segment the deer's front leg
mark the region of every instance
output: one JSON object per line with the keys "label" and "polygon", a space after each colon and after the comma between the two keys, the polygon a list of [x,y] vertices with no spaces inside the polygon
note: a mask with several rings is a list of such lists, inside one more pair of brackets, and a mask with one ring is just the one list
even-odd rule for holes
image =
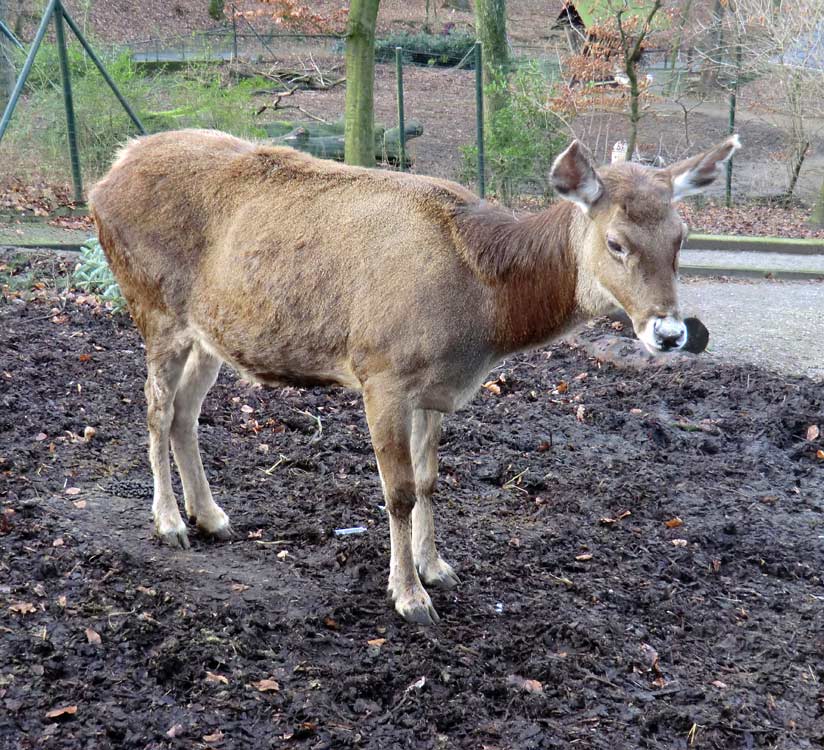
{"label": "deer's front leg", "polygon": [[437,482],[438,470],[437,450],[441,432],[442,414],[434,411],[416,410],[414,414],[411,445],[414,465],[416,484],[416,503],[412,512],[412,537],[413,555],[417,569],[421,578],[426,585],[452,588],[461,582],[452,568],[440,555],[436,547],[433,510],[431,498]]}
{"label": "deer's front leg", "polygon": [[389,519],[391,549],[388,591],[394,602],[396,611],[410,623],[431,624],[439,620],[428,593],[423,587],[414,563],[412,548],[412,525],[411,514],[416,501],[415,479],[410,447],[412,424],[411,411],[402,395],[396,397],[388,387],[364,387],[364,400],[367,419],[381,477]]}

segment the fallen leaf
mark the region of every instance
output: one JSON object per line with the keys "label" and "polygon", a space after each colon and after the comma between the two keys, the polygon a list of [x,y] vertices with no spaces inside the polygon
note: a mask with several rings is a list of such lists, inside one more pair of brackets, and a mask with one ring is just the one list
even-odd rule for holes
{"label": "fallen leaf", "polygon": [[679,527],[683,525],[683,520],[679,517],[675,517],[671,519],[664,522],[665,526],[670,529]]}
{"label": "fallen leaf", "polygon": [[87,504],[87,500],[77,500],[79,501],[74,501],[73,504],[76,508],[81,509],[85,509]]}
{"label": "fallen leaf", "polygon": [[330,616],[326,616],[323,621],[324,626],[329,629],[336,631],[340,629],[340,625],[334,618]]}
{"label": "fallen leaf", "polygon": [[239,593],[247,590],[251,587],[245,584],[239,583],[233,583],[230,587],[232,591]]}
{"label": "fallen leaf", "polygon": [[818,425],[811,425],[807,428],[806,435],[806,441],[815,441],[820,435],[820,430]]}
{"label": "fallen leaf", "polygon": [[227,677],[223,675],[218,674],[207,671],[205,681],[212,683],[219,683],[228,685],[229,681]]}
{"label": "fallen leaf", "polygon": [[593,555],[589,553],[586,553],[582,554],[576,555],[575,559],[579,561],[588,561],[592,559]]}
{"label": "fallen leaf", "polygon": [[241,410],[243,413],[250,414],[254,412],[254,408],[246,404],[245,404],[241,406]]}
{"label": "fallen leaf", "polygon": [[60,547],[64,546],[64,541],[62,537],[58,537],[53,541],[52,546],[55,547]]}
{"label": "fallen leaf", "polygon": [[496,381],[489,381],[484,383],[482,387],[488,390],[492,393],[496,395],[500,395],[501,391],[500,387]]}
{"label": "fallen leaf", "polygon": [[154,588],[146,587],[139,584],[135,589],[139,592],[149,596],[156,596],[157,592]]}
{"label": "fallen leaf", "polygon": [[263,679],[259,681],[252,683],[252,686],[256,688],[259,692],[276,692],[280,690],[280,686],[278,682],[274,680],[270,679]]}
{"label": "fallen leaf", "polygon": [[719,680],[714,680],[710,683],[714,686],[720,689],[724,689],[728,687],[729,686],[725,683]]}
{"label": "fallen leaf", "polygon": [[576,412],[576,418],[578,422],[585,422],[585,407],[582,405],[578,405]]}
{"label": "fallen leaf", "polygon": [[46,440],[48,436],[47,435],[46,433],[40,432],[35,436],[35,440],[38,441],[42,441]]}
{"label": "fallen leaf", "polygon": [[166,733],[166,736],[173,739],[185,733],[185,730],[182,724],[175,724],[169,728]]}
{"label": "fallen leaf", "polygon": [[37,611],[35,606],[33,604],[26,602],[19,602],[9,606],[9,610],[16,613],[23,614],[31,614]]}
{"label": "fallen leaf", "polygon": [[78,358],[80,362],[84,363],[90,361],[91,359],[92,358],[90,354],[85,353],[81,354],[80,354]]}
{"label": "fallen leaf", "polygon": [[688,543],[686,539],[674,539],[672,540],[671,541],[672,545],[678,547],[686,547]]}
{"label": "fallen leaf", "polygon": [[376,639],[372,639],[367,641],[368,645],[374,647],[380,647],[386,643],[386,638],[378,638]]}
{"label": "fallen leaf", "polygon": [[647,667],[659,673],[659,656],[654,647],[646,643],[642,643],[639,648],[642,656]]}
{"label": "fallen leaf", "polygon": [[614,524],[623,519],[631,515],[631,511],[626,510],[628,511],[624,511],[615,517],[603,517],[599,519],[599,522],[605,525],[609,525]]}
{"label": "fallen leaf", "polygon": [[406,687],[404,692],[409,692],[413,690],[418,690],[424,687],[426,680],[425,676],[422,676]]}
{"label": "fallen leaf", "polygon": [[589,374],[588,372],[581,372],[573,378],[573,380],[578,381],[582,381],[588,378]]}
{"label": "fallen leaf", "polygon": [[66,494],[70,496],[75,496],[81,493],[81,489],[77,487],[69,487],[65,490],[65,494]]}
{"label": "fallen leaf", "polygon": [[276,554],[278,555],[276,555],[278,559],[286,559],[287,556],[288,558],[289,552],[286,550],[281,550],[281,551]]}
{"label": "fallen leaf", "polygon": [[53,719],[72,716],[76,714],[78,709],[76,705],[71,705],[53,709],[46,713],[46,718]]}
{"label": "fallen leaf", "polygon": [[89,627],[84,630],[88,643],[94,645],[101,645],[102,641],[101,636],[96,631]]}
{"label": "fallen leaf", "polygon": [[506,681],[507,685],[511,686],[528,693],[537,694],[543,693],[543,686],[541,682],[537,680],[525,678],[519,675],[512,674],[508,676]]}
{"label": "fallen leaf", "polygon": [[219,729],[212,734],[208,735],[204,735],[202,738],[204,742],[211,743],[220,743],[224,738],[224,733]]}
{"label": "fallen leaf", "polygon": [[554,391],[559,394],[566,393],[569,389],[569,384],[565,381],[560,381],[555,387]]}
{"label": "fallen leaf", "polygon": [[634,408],[630,409],[630,414],[636,415],[640,415],[643,413],[642,409],[638,408]]}

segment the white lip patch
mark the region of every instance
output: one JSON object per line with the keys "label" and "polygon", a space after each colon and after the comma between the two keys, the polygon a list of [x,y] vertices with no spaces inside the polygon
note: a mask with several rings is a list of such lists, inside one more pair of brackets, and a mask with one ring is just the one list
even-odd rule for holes
{"label": "white lip patch", "polygon": [[[678,351],[687,341],[687,330],[683,322],[671,316],[663,318],[650,318],[643,327],[641,331],[637,332],[638,337],[651,354],[657,355],[667,352]],[[676,345],[667,349],[662,348],[662,339],[676,339]]]}

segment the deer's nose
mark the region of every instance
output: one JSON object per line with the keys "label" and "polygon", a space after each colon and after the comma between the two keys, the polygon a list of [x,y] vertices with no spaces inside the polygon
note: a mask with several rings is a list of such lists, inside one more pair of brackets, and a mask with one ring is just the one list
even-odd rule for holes
{"label": "deer's nose", "polygon": [[687,335],[686,327],[683,322],[670,316],[662,317],[656,319],[653,325],[653,331],[656,344],[664,351],[680,348],[686,343]]}

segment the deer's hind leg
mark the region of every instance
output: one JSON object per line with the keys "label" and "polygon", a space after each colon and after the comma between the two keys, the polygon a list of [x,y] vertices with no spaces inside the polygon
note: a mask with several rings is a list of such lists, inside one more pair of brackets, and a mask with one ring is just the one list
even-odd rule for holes
{"label": "deer's hind leg", "polygon": [[154,482],[154,495],[152,509],[156,532],[160,539],[172,546],[185,548],[189,546],[186,526],[180,514],[172,486],[169,454],[170,442],[170,432],[174,414],[174,398],[182,376],[191,345],[182,334],[171,326],[164,326],[152,336],[145,336],[147,355],[147,377],[145,388],[149,437],[149,454]]}
{"label": "deer's hind leg", "polygon": [[202,463],[197,435],[198,419],[205,396],[216,380],[221,364],[219,359],[205,350],[200,344],[196,343],[191,347],[174,400],[173,420],[171,426],[171,445],[183,486],[185,509],[189,517],[201,531],[223,540],[230,538],[232,534],[228,516],[213,499]]}
{"label": "deer's hind leg", "polygon": [[411,447],[414,466],[416,490],[416,502],[412,511],[412,547],[416,567],[423,583],[444,588],[452,588],[460,582],[452,567],[440,556],[436,547],[434,531],[434,519],[431,498],[437,482],[438,470],[437,451],[441,432],[442,414],[434,411],[416,410],[413,416]]}

